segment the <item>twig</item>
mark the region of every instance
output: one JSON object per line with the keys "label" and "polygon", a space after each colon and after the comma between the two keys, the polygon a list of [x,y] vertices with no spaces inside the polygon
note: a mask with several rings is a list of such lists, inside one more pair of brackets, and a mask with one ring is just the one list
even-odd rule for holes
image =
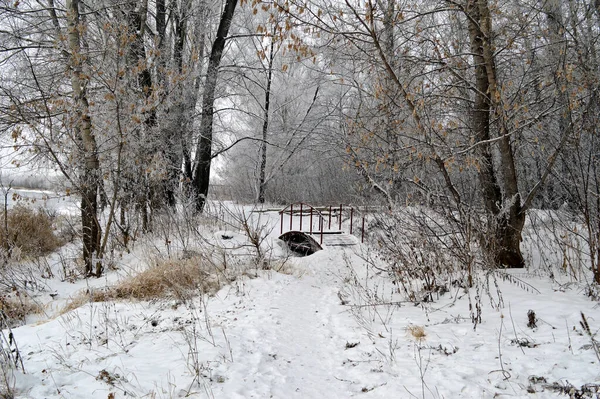
{"label": "twig", "polygon": [[[514,334],[515,336],[515,342],[518,342],[518,338],[514,321],[512,314],[511,305],[509,302],[509,313],[511,320],[512,325]],[[520,349],[522,352],[524,356],[525,354],[523,347],[521,345],[517,345]]]}
{"label": "twig", "polygon": [[595,338],[593,333],[592,332],[586,317],[584,313],[580,311],[581,317],[581,319],[580,324],[585,332],[588,336],[590,339],[593,348],[597,358],[600,362],[600,344]]}
{"label": "twig", "polygon": [[501,314],[501,322],[498,340],[498,344],[499,360],[501,368],[501,371],[505,380],[506,380],[510,379],[511,375],[511,374],[504,369],[502,358],[501,343],[501,339],[503,327],[503,322],[504,316],[505,315]]}

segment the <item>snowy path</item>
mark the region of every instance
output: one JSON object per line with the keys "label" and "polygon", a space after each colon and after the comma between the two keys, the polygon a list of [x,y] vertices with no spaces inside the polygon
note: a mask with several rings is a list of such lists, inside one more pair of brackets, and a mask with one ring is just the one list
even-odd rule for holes
{"label": "snowy path", "polygon": [[352,386],[348,372],[344,366],[347,357],[346,344],[352,335],[348,327],[356,324],[345,307],[341,305],[338,295],[338,280],[331,274],[321,272],[318,276],[308,276],[298,279],[292,276],[274,275],[271,280],[258,282],[250,281],[246,287],[248,291],[230,318],[221,322],[232,346],[233,362],[225,365],[218,372],[223,384],[214,388],[216,397],[243,398],[281,398],[286,397],[311,398],[347,398],[360,389]]}

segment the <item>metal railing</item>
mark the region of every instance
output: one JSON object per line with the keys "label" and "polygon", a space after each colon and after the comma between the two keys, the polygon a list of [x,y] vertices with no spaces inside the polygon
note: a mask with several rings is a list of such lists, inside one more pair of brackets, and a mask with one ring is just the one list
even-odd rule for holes
{"label": "metal railing", "polygon": [[[288,231],[294,230],[294,222],[295,216],[299,216],[299,231],[303,230],[303,219],[309,216],[309,234],[315,233],[314,226],[314,219],[317,218],[317,228],[316,233],[320,235],[320,244],[322,244],[324,234],[342,234],[342,216],[344,208],[349,209],[349,219],[350,223],[349,230],[349,234],[353,234],[355,208],[350,206],[341,204],[339,206],[314,206],[300,202],[302,203],[291,204],[279,212],[280,216],[280,234],[283,234],[285,221],[285,215],[289,213],[289,227]],[[363,215],[361,223],[361,242],[364,242],[365,226],[365,218]],[[332,218],[337,217],[338,230],[332,230]],[[328,226],[326,232],[324,227],[326,222]]]}

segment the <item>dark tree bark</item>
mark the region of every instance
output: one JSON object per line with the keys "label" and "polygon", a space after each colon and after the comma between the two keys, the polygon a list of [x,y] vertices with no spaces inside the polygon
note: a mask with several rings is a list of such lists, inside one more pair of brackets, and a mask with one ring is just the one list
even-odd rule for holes
{"label": "dark tree bark", "polygon": [[[181,169],[184,158],[184,143],[186,134],[191,124],[185,114],[185,88],[181,83],[177,83],[172,89],[174,93],[171,105],[168,110],[168,119],[161,135],[162,146],[161,151],[167,162],[167,178],[164,180],[163,189],[165,200],[168,206],[174,207],[176,202],[175,194],[181,177]],[[179,10],[177,3],[172,2],[171,14],[173,18],[174,32],[173,60],[175,69],[179,75],[183,75],[183,56],[186,39],[188,18],[187,10],[190,6],[189,2],[185,2]]]}
{"label": "dark tree bark", "polygon": [[200,130],[200,136],[197,147],[192,175],[192,187],[197,212],[202,212],[204,208],[208,192],[210,177],[210,170],[212,155],[213,120],[214,110],[215,93],[218,76],[218,73],[227,36],[237,4],[237,0],[227,0],[219,24],[216,38],[212,46],[204,89],[202,103],[202,116]]}
{"label": "dark tree bark", "polygon": [[[469,22],[469,32],[471,43],[471,49],[474,62],[476,86],[474,104],[471,118],[472,122],[472,127],[477,142],[487,142],[491,139],[490,132],[490,124],[491,102],[489,96],[489,85],[484,58],[482,53],[483,43],[483,39],[477,23],[479,20],[479,11],[475,4],[470,3],[471,8],[467,11],[474,17]],[[488,213],[496,215],[500,212],[499,206],[502,199],[501,191],[496,178],[490,146],[488,145],[480,145],[476,147],[479,163],[478,177],[483,197],[483,202]]]}
{"label": "dark tree bark", "polygon": [[[202,62],[198,62],[196,68],[193,89],[189,92],[184,105],[184,110],[186,119],[191,127],[193,123],[197,103],[203,80],[202,75],[203,73]],[[203,61],[205,54],[207,32],[207,28],[204,23],[208,20],[208,10],[206,2],[201,2],[197,19],[194,24],[195,28],[194,36],[198,36],[199,38],[195,47],[198,49],[198,59]],[[182,142],[183,170],[183,178],[185,182],[190,183],[193,181],[193,173],[194,163],[192,157],[192,132],[190,127],[189,133]]]}
{"label": "dark tree bark", "polygon": [[[497,86],[497,79],[492,40],[491,17],[487,0],[468,0],[466,9],[469,19],[469,31],[476,75],[476,94],[473,125],[479,144],[478,149],[481,161],[479,176],[485,207],[493,217],[490,226],[491,230],[486,238],[487,246],[497,265],[518,268],[524,267],[524,259],[520,249],[521,235],[526,216],[520,196],[512,146],[509,132],[504,123],[501,95]],[[501,187],[498,183],[491,154],[490,130],[492,115],[496,121],[498,136],[495,141],[498,146],[499,160],[498,164]]]}
{"label": "dark tree bark", "polygon": [[162,48],[164,40],[166,31],[166,6],[165,0],[156,0],[156,18],[155,16],[157,34],[161,42],[160,45]]}
{"label": "dark tree bark", "polygon": [[[158,150],[167,162],[166,178],[161,183],[159,189],[154,195],[152,208],[159,208],[163,203],[170,207],[175,207],[175,193],[179,181],[181,166],[181,157],[176,156],[179,153],[177,144],[179,135],[174,126],[179,121],[177,108],[180,104],[181,98],[181,94],[179,91],[176,96],[176,103],[167,112],[167,122],[161,127],[160,134],[158,138],[159,146]],[[165,0],[156,0],[156,13],[155,18],[158,47],[162,54],[167,54],[166,47],[167,10]],[[175,34],[174,57],[178,72],[181,72],[181,55],[183,51],[184,41],[182,35],[181,22],[177,8],[177,2],[171,2],[170,16],[174,16]],[[166,74],[167,64],[165,56],[160,58],[157,76],[158,84],[166,88],[168,84]],[[183,35],[185,35],[185,29],[183,29]]]}
{"label": "dark tree bark", "polygon": [[[125,4],[128,21],[129,29],[134,38],[130,46],[128,54],[128,64],[137,71],[137,87],[149,107],[145,114],[144,125],[146,132],[152,131],[157,125],[156,109],[149,104],[153,95],[152,76],[151,72],[147,66],[147,58],[144,37],[146,28],[147,8],[147,0],[142,0],[138,2]],[[135,176],[131,176],[136,182],[133,195],[136,207],[141,214],[143,231],[149,231],[151,221],[150,206],[160,202],[156,197],[160,191],[149,183],[146,170],[151,158],[159,148],[143,149],[136,155],[141,158]],[[139,133],[137,138],[140,142],[145,141]]]}

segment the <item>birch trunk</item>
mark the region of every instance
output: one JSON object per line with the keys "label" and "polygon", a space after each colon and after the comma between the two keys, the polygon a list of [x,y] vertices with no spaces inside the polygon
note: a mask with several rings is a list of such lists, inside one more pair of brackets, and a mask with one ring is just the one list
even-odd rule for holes
{"label": "birch trunk", "polygon": [[270,100],[272,80],[273,64],[275,54],[274,53],[274,36],[273,36],[270,43],[268,64],[267,77],[267,83],[265,93],[264,113],[263,120],[262,133],[261,154],[259,176],[259,183],[258,202],[262,204],[265,202],[265,192],[267,183],[266,178],[267,152],[267,137],[269,122],[269,118]]}
{"label": "birch trunk", "polygon": [[79,9],[79,0],[66,0],[68,28],[69,58],[71,77],[71,83],[76,114],[75,129],[77,136],[81,139],[83,150],[82,159],[83,159],[81,183],[81,212],[83,232],[83,256],[86,274],[100,276],[102,272],[101,262],[96,263],[96,269],[94,273],[94,258],[98,253],[100,241],[101,230],[97,216],[98,209],[99,163],[96,141],[93,133],[85,82],[82,70],[83,57],[81,53],[80,37],[81,27]]}

